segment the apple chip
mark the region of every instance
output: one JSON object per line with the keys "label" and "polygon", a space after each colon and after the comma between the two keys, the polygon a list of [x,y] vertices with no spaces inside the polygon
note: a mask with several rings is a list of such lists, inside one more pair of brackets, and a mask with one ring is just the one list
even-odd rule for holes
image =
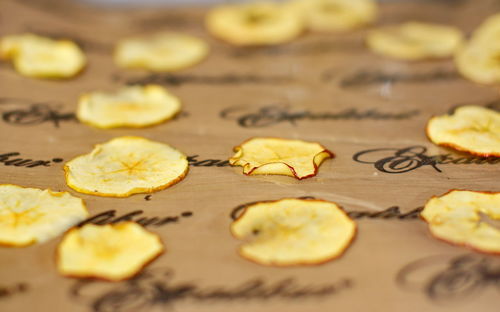
{"label": "apple chip", "polygon": [[366,25],[374,21],[377,15],[378,8],[375,0],[298,0],[291,2],[291,7],[304,17],[305,23],[310,30],[317,31],[334,32],[352,30]]}
{"label": "apple chip", "polygon": [[115,52],[115,61],[117,65],[123,68],[136,69],[144,69],[157,72],[164,72],[180,70],[194,65],[200,62],[207,56],[209,49],[208,45],[200,39],[192,36],[178,33],[159,33],[152,36],[140,38],[133,38],[122,40],[117,46]]}
{"label": "apple chip", "polygon": [[443,58],[452,56],[458,48],[462,45],[463,39],[463,35],[460,30],[453,27],[435,24],[416,22],[409,22],[399,25],[389,26],[377,29],[370,32],[367,37],[367,45],[372,51],[381,55],[397,59],[406,60],[419,60],[433,58]]}
{"label": "apple chip", "polygon": [[237,238],[245,241],[239,250],[240,255],[259,264],[282,266],[320,264],[340,256],[349,245],[354,237],[356,230],[356,224],[334,203],[320,200],[298,199],[284,199],[276,201],[262,202],[248,206],[240,217],[231,224],[231,232]]}
{"label": "apple chip", "polygon": [[498,58],[500,54],[500,42],[495,38],[489,42],[483,41],[476,41],[472,40],[465,46],[458,51],[455,56],[455,63],[458,70],[465,78],[478,83],[487,84],[496,84],[500,83],[500,62]]}
{"label": "apple chip", "polygon": [[149,85],[145,86],[134,86],[124,88],[115,93],[109,93],[95,92],[82,95],[79,100],[77,115],[79,120],[96,127],[103,128],[126,127],[145,127],[160,123],[173,117],[179,112],[181,105],[179,99],[172,95],[163,87],[156,85]]}
{"label": "apple chip", "polygon": [[17,72],[27,77],[46,78],[67,78],[75,76],[82,70],[86,63],[86,59],[84,54],[81,50],[74,42],[66,40],[56,40],[31,34],[16,35],[6,36],[0,39],[0,59],[11,60]]}
{"label": "apple chip", "polygon": [[243,173],[248,175],[257,174],[265,175],[270,174],[293,176],[299,180],[310,177],[315,176],[321,163],[328,158],[333,158],[334,154],[318,143],[309,142],[298,140],[292,140],[277,138],[253,138],[234,148],[235,155],[229,159],[230,165],[243,166]]}
{"label": "apple chip", "polygon": [[424,220],[428,223],[431,234],[437,238],[453,244],[466,246],[482,252],[500,254],[500,230],[487,222],[483,219],[482,214],[494,220],[500,220],[500,193],[481,192],[460,190],[453,190],[441,196],[431,198],[426,204],[421,214]]}
{"label": "apple chip", "polygon": [[287,42],[299,36],[303,30],[303,23],[299,15],[293,10],[288,9],[286,5],[270,2],[257,2],[253,3],[225,5],[217,7],[209,12],[206,21],[206,26],[209,32],[216,37],[234,45],[242,46],[263,45],[273,45]]}
{"label": "apple chip", "polygon": [[478,83],[487,84],[496,84],[500,83],[500,64],[498,57],[500,54],[500,42],[498,39],[500,35],[500,14],[495,14],[484,21],[474,32],[469,42],[455,54],[455,63],[458,70],[465,78]]}
{"label": "apple chip", "polygon": [[64,233],[68,228],[82,221],[88,217],[88,212],[82,200],[73,196],[66,192],[54,192],[50,190],[44,190],[33,188],[26,188],[14,185],[4,184],[0,186],[0,244],[9,246],[22,247],[37,243],[41,243],[53,238],[60,234]]}
{"label": "apple chip", "polygon": [[487,44],[493,41],[498,41],[500,34],[500,14],[497,13],[489,17],[473,32],[471,40],[475,43],[482,43]]}
{"label": "apple chip", "polygon": [[80,156],[65,164],[66,179],[67,185],[79,192],[101,196],[118,197],[127,197],[136,193],[149,193],[167,188],[183,179],[188,170],[188,162],[186,156],[181,152],[166,144],[155,142],[139,137],[129,137],[116,138],[103,144],[98,144],[91,153]]}
{"label": "apple chip", "polygon": [[149,232],[135,222],[124,222],[115,224],[101,225],[87,224],[82,227],[72,229],[66,234],[58,247],[57,259],[58,269],[60,273],[66,276],[86,278],[91,277],[114,281],[118,281],[130,278],[139,273],[142,268],[161,254],[164,249],[163,245],[158,235]]}
{"label": "apple chip", "polygon": [[483,157],[487,157],[491,156],[500,157],[500,113],[480,106],[463,106],[456,109],[453,115],[449,115],[437,116],[430,119],[427,126],[427,134],[431,141],[436,144],[451,147],[460,151],[463,151]]}

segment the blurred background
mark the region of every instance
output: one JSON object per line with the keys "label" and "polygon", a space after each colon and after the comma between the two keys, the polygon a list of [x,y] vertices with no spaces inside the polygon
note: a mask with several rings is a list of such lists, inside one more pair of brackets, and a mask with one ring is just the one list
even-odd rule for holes
{"label": "blurred background", "polygon": [[76,1],[84,2],[92,4],[105,5],[133,6],[151,6],[174,5],[182,5],[205,4],[223,3],[238,2],[243,2],[246,0],[78,0]]}

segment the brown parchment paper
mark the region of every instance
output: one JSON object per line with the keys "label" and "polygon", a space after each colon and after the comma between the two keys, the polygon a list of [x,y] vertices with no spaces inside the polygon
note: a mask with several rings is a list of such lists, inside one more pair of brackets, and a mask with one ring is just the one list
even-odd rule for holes
{"label": "brown parchment paper", "polygon": [[[202,27],[205,8],[112,10],[84,7],[70,2],[45,0],[0,0],[0,35],[28,32],[75,40],[85,49],[90,65],[75,79],[60,81],[28,79],[17,74],[7,62],[0,63],[0,154],[16,153],[0,161],[0,182],[69,192],[84,199],[93,217],[103,212],[114,220],[135,211],[133,219],[151,222],[148,229],[160,235],[168,251],[146,268],[144,274],[129,282],[113,283],[79,280],[62,277],[56,272],[54,254],[60,237],[46,243],[25,248],[0,248],[0,311],[326,311],[498,311],[500,258],[470,251],[432,238],[425,223],[415,216],[429,198],[455,188],[500,192],[500,162],[477,159],[432,145],[425,136],[424,126],[432,115],[445,113],[460,105],[475,104],[499,109],[498,88],[477,85],[458,76],[451,60],[412,62],[398,62],[371,54],[362,44],[366,29],[340,35],[308,33],[292,43],[278,47],[254,49],[234,48],[211,38]],[[240,205],[256,201],[306,196],[335,201],[356,218],[359,229],[356,239],[340,259],[318,266],[282,268],[261,266],[243,259],[236,253],[239,242],[230,235],[231,212]],[[185,180],[163,191],[121,199],[96,197],[77,193],[66,186],[62,169],[64,162],[90,151],[93,145],[121,135],[136,135],[173,145],[191,157],[192,165]],[[127,83],[160,83],[183,100],[183,113],[175,120],[147,129],[98,130],[77,122],[73,115],[79,93],[95,90],[113,90]],[[232,156],[232,147],[253,136],[273,136],[318,141],[337,154],[335,159],[324,162],[317,176],[303,181],[278,176],[244,176],[239,168],[228,167],[223,161]],[[180,31],[204,37],[213,48],[208,59],[193,68],[168,75],[118,69],[112,62],[113,45],[121,38],[167,30]],[[487,16],[500,10],[499,1],[384,1],[378,25],[414,20],[454,24],[469,33]],[[30,167],[6,162],[18,158],[45,161],[45,165]]]}

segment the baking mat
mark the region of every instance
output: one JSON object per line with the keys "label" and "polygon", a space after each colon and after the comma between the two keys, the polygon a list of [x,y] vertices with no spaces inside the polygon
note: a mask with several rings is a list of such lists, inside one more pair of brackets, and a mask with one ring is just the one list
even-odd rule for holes
{"label": "baking mat", "polygon": [[[168,251],[145,269],[144,273],[131,281],[116,283],[85,281],[61,277],[55,269],[54,254],[60,238],[28,248],[0,248],[0,311],[288,311],[498,311],[500,258],[480,254],[433,239],[417,214],[428,198],[455,188],[499,192],[500,160],[476,158],[432,145],[425,136],[425,122],[433,115],[446,113],[461,105],[474,104],[500,109],[500,99],[497,88],[480,86],[458,76],[451,60],[411,62],[399,62],[373,55],[362,45],[367,29],[343,34],[306,34],[294,42],[276,47],[245,49],[232,47],[209,37],[203,27],[204,8],[111,10],[87,7],[64,1],[0,0],[0,36],[29,31],[48,36],[69,38],[79,43],[88,55],[89,65],[81,75],[65,82],[29,79],[16,74],[9,63],[0,63],[0,182],[69,192],[86,200],[93,222],[102,224],[119,220],[134,219],[161,236]],[[245,260],[236,253],[239,242],[230,235],[229,225],[246,203],[290,197],[314,197],[337,202],[358,222],[358,236],[340,259],[317,266],[282,268],[261,266]],[[172,145],[190,156],[191,168],[185,180],[161,192],[120,199],[77,194],[66,186],[62,169],[64,162],[90,151],[93,145],[121,135],[137,135]],[[147,129],[98,130],[76,122],[74,115],[78,95],[92,90],[115,90],[122,84],[155,83],[163,85],[183,100],[183,112],[175,120]],[[232,147],[254,136],[274,136],[320,142],[337,155],[323,163],[317,176],[302,181],[280,176],[243,176],[240,167],[231,168],[226,161],[232,154]],[[213,48],[207,60],[191,69],[169,74],[119,70],[112,62],[112,48],[118,39],[166,30],[181,31],[205,38]],[[500,1],[384,1],[378,25],[415,20],[453,24],[470,33],[485,17],[500,9]]]}

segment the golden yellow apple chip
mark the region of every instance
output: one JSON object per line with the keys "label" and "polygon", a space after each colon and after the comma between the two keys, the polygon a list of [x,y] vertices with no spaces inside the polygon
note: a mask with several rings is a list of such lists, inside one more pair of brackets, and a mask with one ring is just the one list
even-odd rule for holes
{"label": "golden yellow apple chip", "polygon": [[74,277],[93,277],[113,281],[118,281],[130,278],[139,273],[142,268],[162,253],[164,249],[163,245],[158,235],[149,232],[134,222],[123,222],[110,225],[101,225],[87,224],[82,227],[72,229],[66,234],[58,247],[57,262],[59,272],[64,275]]}
{"label": "golden yellow apple chip", "polygon": [[159,33],[152,36],[140,38],[133,38],[122,40],[117,46],[115,52],[115,61],[117,65],[124,68],[137,69],[144,69],[159,72],[180,70],[192,66],[201,61],[207,56],[209,49],[208,45],[201,39],[188,35],[177,33]]}
{"label": "golden yellow apple chip", "polygon": [[483,41],[476,41],[472,40],[455,54],[455,63],[458,70],[465,78],[478,83],[487,84],[496,84],[500,83],[500,62],[498,58],[500,54],[500,40],[494,39],[489,42]]}
{"label": "golden yellow apple chip", "polygon": [[443,58],[452,56],[455,52],[462,45],[463,39],[463,35],[460,30],[453,27],[435,24],[431,24],[418,22],[408,22],[400,25],[389,26],[374,30],[369,33],[366,40],[368,46],[372,51],[381,55],[397,59],[406,60],[417,60],[433,58]]}
{"label": "golden yellow apple chip", "polygon": [[66,192],[57,192],[32,188],[26,188],[14,185],[5,184],[0,186],[0,244],[3,245],[22,247],[46,241],[64,232],[72,226],[82,221],[88,217],[88,212],[82,200],[73,196]]}
{"label": "golden yellow apple chip", "polygon": [[56,40],[31,34],[16,35],[6,36],[0,39],[0,59],[12,60],[15,68],[20,74],[30,77],[43,78],[67,78],[75,76],[82,70],[86,63],[86,58],[84,54],[78,46],[74,42],[66,40]]}
{"label": "golden yellow apple chip", "polygon": [[309,142],[298,140],[292,140],[277,138],[253,138],[234,148],[235,155],[229,159],[230,165],[243,166],[243,173],[248,175],[257,174],[265,175],[272,174],[292,176],[298,179],[302,179],[315,176],[321,163],[328,158],[333,158],[334,154],[318,143]]}
{"label": "golden yellow apple chip", "polygon": [[216,37],[234,45],[244,46],[261,45],[273,45],[287,42],[299,36],[303,30],[303,23],[300,17],[295,10],[288,9],[286,5],[270,2],[257,2],[252,3],[225,5],[217,7],[209,12],[206,18],[206,26],[209,32]]}
{"label": "golden yellow apple chip", "polygon": [[482,43],[487,44],[493,41],[499,41],[500,35],[500,14],[495,14],[486,19],[473,33],[471,39],[475,43]]}
{"label": "golden yellow apple chip", "polygon": [[478,106],[463,106],[456,109],[453,115],[449,115],[437,116],[430,119],[427,126],[427,135],[433,143],[454,148],[455,149],[484,157],[495,156],[500,158],[500,113],[493,110]]}
{"label": "golden yellow apple chip", "polygon": [[96,145],[92,152],[78,157],[66,163],[64,169],[66,173],[66,182],[70,187],[79,192],[101,196],[120,197],[126,197],[136,193],[148,193],[167,188],[183,179],[188,170],[188,162],[186,156],[181,152],[166,144],[155,142],[139,137],[119,137],[105,143]]}
{"label": "golden yellow apple chip", "polygon": [[469,42],[455,54],[455,63],[458,70],[465,78],[478,83],[489,84],[496,84],[500,83],[500,64],[498,56],[500,55],[500,13],[487,18],[474,32]]}
{"label": "golden yellow apple chip", "polygon": [[426,204],[421,214],[423,218],[429,225],[429,229],[433,235],[437,238],[453,244],[462,245],[469,247],[482,252],[500,254],[500,230],[484,221],[481,215],[482,214],[494,220],[500,220],[500,193],[481,192],[460,190],[453,190],[441,196],[431,198]]}
{"label": "golden yellow apple chip", "polygon": [[124,88],[115,93],[111,93],[95,92],[82,95],[79,100],[78,106],[77,117],[81,121],[100,128],[129,127],[144,127],[160,123],[171,118],[177,114],[180,110],[181,105],[179,99],[171,94],[161,86],[153,85],[135,86]]}
{"label": "golden yellow apple chip", "polygon": [[372,0],[298,0],[291,2],[291,8],[297,10],[297,13],[302,15],[308,28],[314,31],[345,31],[355,29],[361,27],[374,21],[377,15],[378,10],[376,2]]}
{"label": "golden yellow apple chip", "polygon": [[277,201],[261,202],[248,206],[243,213],[231,226],[231,232],[236,238],[245,240],[239,251],[242,256],[260,264],[282,266],[296,265],[319,264],[333,259],[341,255],[351,242],[355,235],[357,225],[335,203],[319,200],[291,199],[284,199]]}

